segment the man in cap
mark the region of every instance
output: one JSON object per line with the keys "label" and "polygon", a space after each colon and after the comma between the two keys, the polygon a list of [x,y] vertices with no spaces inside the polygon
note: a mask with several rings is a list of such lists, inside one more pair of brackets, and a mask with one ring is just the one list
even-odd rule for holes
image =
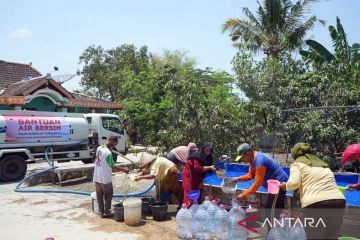
{"label": "man in cap", "polygon": [[94,170],[93,181],[95,184],[97,199],[99,207],[100,215],[102,218],[107,217],[111,217],[112,215],[110,211],[113,193],[112,176],[112,172],[116,172],[121,171],[128,173],[130,169],[123,167],[115,166],[115,162],[113,158],[113,155],[110,149],[112,149],[117,145],[118,141],[117,136],[109,136],[106,144],[98,147],[96,151],[95,160],[95,166]]}
{"label": "man in cap", "polygon": [[141,174],[135,177],[135,182],[144,179],[155,179],[159,180],[160,188],[160,200],[165,203],[170,201],[172,193],[178,192],[179,188],[179,183],[177,177],[179,171],[176,165],[171,161],[166,158],[162,157],[158,157],[154,155],[144,152],[140,158],[139,167],[144,169]]}
{"label": "man in cap", "polygon": [[[255,193],[259,189],[261,185],[267,188],[267,180],[273,179],[274,180],[278,180],[280,183],[288,180],[288,176],[283,169],[279,163],[274,160],[269,156],[261,152],[254,151],[250,145],[246,143],[244,143],[238,146],[237,151],[239,156],[236,159],[236,161],[244,161],[249,164],[249,172],[245,175],[233,178],[233,182],[244,181],[248,181],[255,178],[255,182],[245,191],[241,194],[237,196],[238,200],[242,201],[246,200],[248,196]],[[276,208],[284,208],[286,191],[280,190],[276,204]],[[274,194],[269,194],[268,200],[265,208],[271,208],[273,204]]]}

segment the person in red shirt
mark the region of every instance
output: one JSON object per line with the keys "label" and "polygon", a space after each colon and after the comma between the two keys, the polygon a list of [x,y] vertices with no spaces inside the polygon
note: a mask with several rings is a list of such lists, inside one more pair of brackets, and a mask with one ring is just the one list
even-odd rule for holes
{"label": "person in red shirt", "polygon": [[183,200],[182,202],[188,206],[192,206],[192,200],[189,198],[188,193],[193,190],[200,190],[200,194],[199,201],[201,201],[201,197],[203,189],[203,182],[205,175],[206,171],[214,171],[217,169],[213,165],[213,161],[212,156],[214,147],[213,143],[205,142],[202,146],[198,151],[191,154],[190,155],[187,161],[184,169],[182,175],[182,179],[183,195],[182,193]]}

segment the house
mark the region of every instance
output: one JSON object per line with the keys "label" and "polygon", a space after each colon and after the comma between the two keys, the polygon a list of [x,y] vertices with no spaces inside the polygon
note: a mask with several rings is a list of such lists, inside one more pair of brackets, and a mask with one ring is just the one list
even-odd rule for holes
{"label": "house", "polygon": [[53,79],[50,74],[43,75],[30,64],[17,63],[0,60],[0,110],[31,110],[40,111],[63,112],[77,112],[81,113],[92,112],[103,112],[107,110],[116,110],[123,109],[121,105],[117,103],[109,102],[97,99],[83,94],[70,92]]}

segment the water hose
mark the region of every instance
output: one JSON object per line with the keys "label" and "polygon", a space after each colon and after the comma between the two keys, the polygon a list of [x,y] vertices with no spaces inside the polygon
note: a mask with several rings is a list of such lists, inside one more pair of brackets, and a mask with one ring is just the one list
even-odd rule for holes
{"label": "water hose", "polygon": [[143,196],[151,190],[155,185],[155,180],[149,187],[142,192],[137,193],[121,194],[113,194],[113,197],[123,198],[126,197],[138,197]]}
{"label": "water hose", "polygon": [[[49,171],[53,171],[54,169],[58,168],[58,166],[54,166],[54,161],[52,157],[51,156],[51,160],[49,160],[48,151],[52,152],[52,148],[48,147],[45,152],[45,156],[46,160],[50,166],[49,168],[40,171],[35,173],[31,174],[18,183],[14,189],[15,192],[30,193],[63,193],[80,195],[89,196],[91,195],[91,192],[87,192],[74,190],[52,189],[24,189],[20,188],[21,185],[29,179],[33,177],[44,173]],[[155,186],[155,182],[153,182],[148,188],[141,192],[125,194],[113,194],[113,197],[117,197],[121,198],[128,197],[138,197],[143,196],[147,193]]]}
{"label": "water hose", "polygon": [[[34,176],[42,174],[46,172],[51,171],[59,167],[55,166],[43,170],[39,172],[35,173],[32,174],[23,179],[22,181],[17,184],[14,190],[15,192],[32,193],[63,193],[80,195],[89,196],[91,195],[91,192],[87,192],[74,190],[52,189],[21,189],[20,186],[29,179],[33,177]],[[117,197],[121,198],[126,197],[138,197],[143,196],[147,193],[155,186],[155,182],[148,187],[148,188],[141,192],[136,193],[122,194],[113,194],[113,197]]]}
{"label": "water hose", "polygon": [[[46,148],[45,153],[45,158],[50,167],[54,167],[53,151],[52,147],[50,146]],[[48,156],[48,155],[48,151],[51,151],[51,163]]]}
{"label": "water hose", "polygon": [[111,152],[116,154],[127,160],[133,164],[136,164],[134,161],[128,158],[119,152],[112,149]]}
{"label": "water hose", "polygon": [[86,192],[71,190],[53,189],[20,189],[20,186],[30,178],[34,176],[42,174],[46,172],[51,171],[59,167],[55,166],[43,170],[39,172],[34,173],[28,176],[21,181],[17,184],[14,190],[15,192],[34,193],[65,193],[81,195],[90,196],[91,193],[90,192]]}

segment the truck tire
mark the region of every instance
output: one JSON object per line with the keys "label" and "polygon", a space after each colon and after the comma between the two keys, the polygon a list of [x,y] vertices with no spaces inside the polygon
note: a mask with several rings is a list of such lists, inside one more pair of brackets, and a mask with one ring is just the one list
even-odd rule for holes
{"label": "truck tire", "polygon": [[25,159],[17,155],[9,155],[5,157],[0,161],[0,179],[7,182],[9,181],[13,181],[23,179],[26,173],[27,169],[27,165]]}

